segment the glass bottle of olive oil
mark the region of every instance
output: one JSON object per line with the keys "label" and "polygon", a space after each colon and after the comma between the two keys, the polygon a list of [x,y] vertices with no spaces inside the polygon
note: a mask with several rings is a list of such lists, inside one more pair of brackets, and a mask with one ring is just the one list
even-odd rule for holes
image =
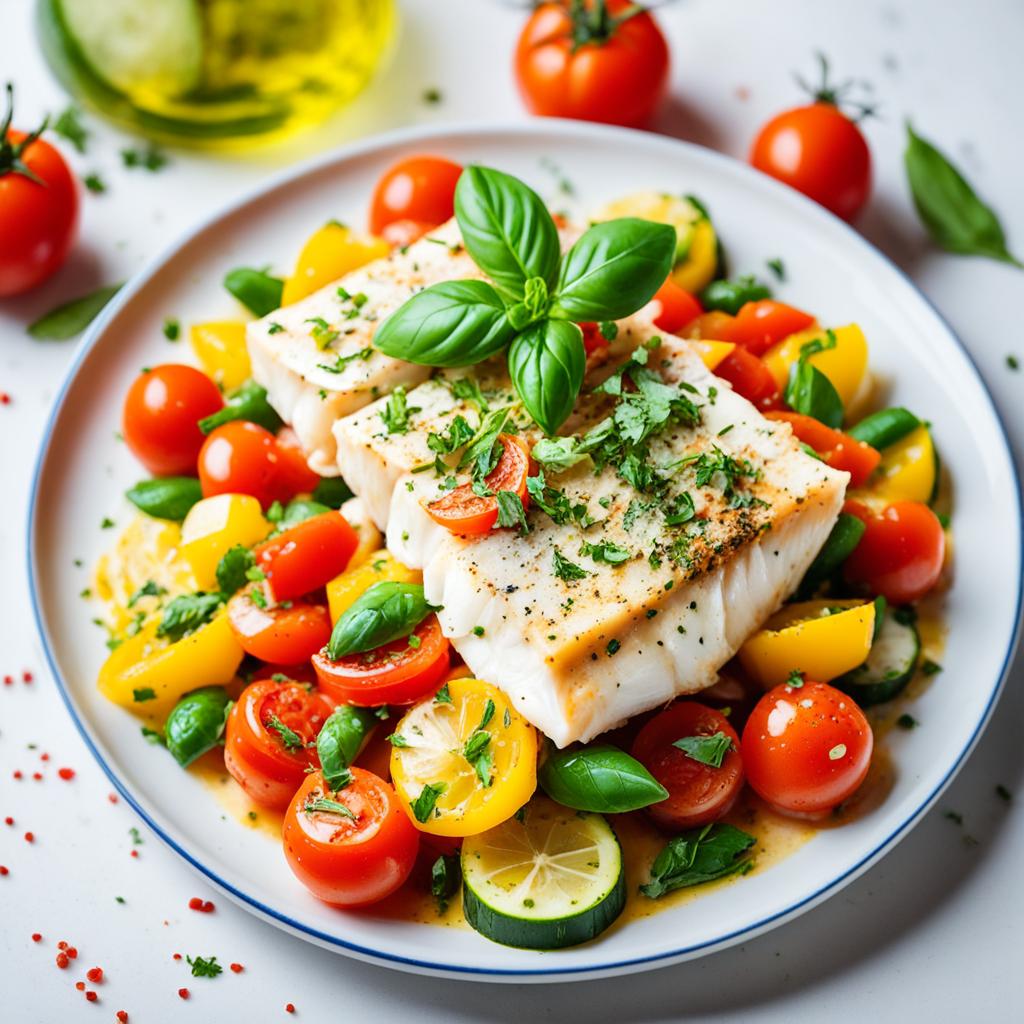
{"label": "glass bottle of olive oil", "polygon": [[37,24],[43,51],[54,72],[74,96],[122,125],[157,140],[215,148],[234,148],[275,139],[316,123],[351,100],[364,87],[380,63],[395,30],[395,0],[37,0]]}

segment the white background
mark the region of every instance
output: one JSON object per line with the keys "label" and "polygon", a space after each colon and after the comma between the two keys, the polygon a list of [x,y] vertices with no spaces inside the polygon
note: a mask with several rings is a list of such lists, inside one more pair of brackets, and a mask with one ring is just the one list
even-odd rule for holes
{"label": "white background", "polygon": [[[33,295],[0,303],[0,390],[13,396],[0,417],[0,673],[17,679],[0,690],[0,862],[11,870],[0,882],[0,1020],[21,1023],[110,1019],[123,1007],[135,1022],[178,1020],[287,1020],[286,1001],[303,1020],[588,1020],[834,1021],[1019,1020],[1024,999],[1020,946],[1024,912],[1020,867],[1024,859],[1024,697],[1019,663],[979,748],[938,806],[891,855],[825,905],[762,938],[694,963],[638,976],[574,986],[500,987],[423,979],[361,965],[295,940],[247,915],[210,890],[145,830],[138,860],[130,858],[133,813],[108,801],[109,785],[90,760],[49,680],[28,611],[23,540],[28,480],[44,418],[72,352],[72,344],[32,342],[23,326],[60,300],[125,276],[201,218],[287,163],[349,139],[406,124],[462,119],[486,123],[524,116],[510,76],[510,53],[523,13],[493,0],[403,0],[404,25],[391,66],[345,115],[285,149],[233,160],[174,153],[172,165],[156,176],[119,167],[123,137],[96,122],[89,154],[70,158],[79,173],[100,170],[110,185],[107,196],[85,196],[81,240],[68,267]],[[1006,355],[1024,356],[1020,324],[1024,273],[995,263],[940,255],[927,244],[912,211],[902,171],[903,122],[906,117],[957,160],[981,194],[997,207],[1016,252],[1024,254],[1024,193],[1021,189],[1024,5],[1017,0],[929,0],[846,3],[839,0],[686,0],[661,14],[674,54],[673,97],[656,127],[742,158],[760,121],[798,98],[789,70],[814,75],[812,51],[827,51],[840,73],[872,81],[883,115],[866,126],[875,159],[877,189],[859,228],[915,278],[965,340],[995,396],[1019,455],[1024,444],[1024,372],[1007,368]],[[18,88],[18,125],[25,128],[65,103],[35,49],[30,0],[0,0],[0,82],[11,78]],[[211,955],[245,964],[244,974],[193,980],[172,952]],[[93,1006],[73,986],[96,963],[107,971]],[[74,971],[54,967],[55,944],[63,937],[80,950]],[[193,895],[216,900],[217,912],[205,916],[185,908]],[[951,698],[974,679],[939,677]],[[420,98],[428,86],[442,90],[442,104],[427,107]],[[994,794],[997,783],[1017,794],[1009,805]],[[71,783],[55,775],[61,765],[77,770]],[[945,816],[952,809],[964,816],[963,829]],[[187,1004],[176,995],[183,984],[193,993]]]}

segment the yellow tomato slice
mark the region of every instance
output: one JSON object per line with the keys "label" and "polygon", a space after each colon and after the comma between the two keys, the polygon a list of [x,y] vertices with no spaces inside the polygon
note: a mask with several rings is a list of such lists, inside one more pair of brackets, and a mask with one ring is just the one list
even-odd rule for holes
{"label": "yellow tomato slice", "polygon": [[795,670],[811,681],[827,682],[860,665],[866,660],[873,640],[875,609],[874,602],[815,600],[788,605],[769,619],[764,628],[749,638],[739,650],[739,659],[748,675],[766,689],[785,683]]}
{"label": "yellow tomato slice", "polygon": [[[488,683],[470,677],[448,681],[449,702],[439,702],[432,695],[408,710],[396,728],[391,757],[391,776],[402,806],[419,829],[435,835],[458,837],[479,834],[510,818],[530,798],[536,787],[537,738],[535,730],[512,707],[507,695]],[[467,758],[467,744],[482,731],[490,737],[482,746],[483,758]],[[429,785],[437,795],[431,808],[424,799],[424,791]],[[472,742],[479,752],[482,743],[479,738]]]}
{"label": "yellow tomato slice", "polygon": [[230,391],[240,386],[251,376],[251,366],[246,344],[246,325],[238,321],[219,321],[193,325],[190,332],[191,344],[203,370],[225,390]]}
{"label": "yellow tomato slice", "polygon": [[371,586],[379,582],[422,583],[422,573],[407,567],[397,560],[385,548],[373,552],[358,565],[347,569],[328,583],[326,587],[331,619],[334,623],[347,608]]}
{"label": "yellow tomato slice", "polygon": [[287,306],[368,263],[388,255],[389,245],[381,239],[356,235],[348,227],[332,221],[318,230],[308,239],[299,256],[295,271],[285,282],[282,297],[282,305]]}
{"label": "yellow tomato slice", "polygon": [[[867,369],[868,349],[864,334],[857,324],[833,329],[837,345],[809,356],[808,361],[819,370],[831,381],[844,405],[849,410],[862,387]],[[825,338],[822,328],[815,327],[792,335],[768,349],[763,358],[781,391],[785,388],[791,366],[798,361],[802,347],[813,340]]]}
{"label": "yellow tomato slice", "polygon": [[900,500],[927,502],[931,501],[936,487],[938,464],[935,449],[928,426],[921,424],[907,435],[884,450],[881,461],[876,470],[871,490],[873,495],[888,504]]}

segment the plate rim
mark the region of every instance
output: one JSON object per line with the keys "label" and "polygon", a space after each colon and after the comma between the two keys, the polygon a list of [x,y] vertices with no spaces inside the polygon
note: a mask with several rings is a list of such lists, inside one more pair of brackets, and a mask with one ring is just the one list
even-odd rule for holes
{"label": "plate rim", "polygon": [[503,121],[490,126],[464,121],[405,127],[347,143],[281,170],[189,226],[142,265],[89,327],[78,344],[52,402],[42,432],[31,477],[26,522],[26,550],[29,593],[33,617],[48,666],[62,700],[83,741],[115,789],[147,826],[197,873],[256,916],[299,938],[369,963],[439,977],[493,982],[587,980],[666,966],[722,949],[793,919],[846,886],[890,851],[927,813],[961,769],[986,728],[1005,685],[1020,640],[1024,597],[1024,574],[1018,572],[1014,618],[1001,665],[985,707],[969,739],[931,792],[910,815],[850,868],[788,906],[726,935],[652,955],[573,967],[515,968],[455,966],[375,949],[331,935],[280,912],[232,884],[196,858],[153,818],[107,761],[75,703],[59,669],[41,607],[37,562],[39,486],[54,438],[55,423],[82,364],[116,315],[177,253],[202,233],[283,187],[337,165],[387,148],[445,137],[539,135],[562,141],[568,136],[587,141],[634,143],[685,150],[698,158],[742,173],[760,188],[779,193],[809,216],[841,227],[847,243],[882,261],[904,281],[935,317],[973,372],[1002,442],[1001,454],[1008,466],[1015,499],[1011,512],[1016,520],[1016,561],[1019,568],[1024,556],[1024,507],[1020,477],[1006,426],[990,390],[969,349],[929,297],[902,268],[848,224],[794,190],[760,173],[733,157],[681,139],[633,129],[553,118]]}

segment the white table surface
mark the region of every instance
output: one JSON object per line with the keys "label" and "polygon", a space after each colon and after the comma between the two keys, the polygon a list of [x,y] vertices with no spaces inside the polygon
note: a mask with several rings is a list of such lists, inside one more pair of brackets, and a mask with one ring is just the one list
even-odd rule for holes
{"label": "white table surface", "polygon": [[[0,1019],[14,1023],[112,1019],[123,1007],[134,1022],[282,1020],[289,1000],[304,1020],[413,1019],[423,1021],[578,1020],[853,1021],[869,1014],[878,1021],[1019,1020],[1024,992],[1020,953],[1024,910],[1020,866],[1024,859],[1024,674],[1019,660],[988,732],[958,779],[914,833],[876,867],[818,909],[752,942],[683,966],[605,982],[516,988],[424,979],[359,964],[288,937],[215,894],[148,832],[133,861],[129,828],[139,824],[128,808],[108,802],[109,785],[83,746],[49,678],[28,609],[23,525],[29,476],[44,418],[75,346],[31,341],[23,325],[62,299],[127,275],[194,222],[291,161],[360,135],[408,124],[460,119],[485,123],[524,116],[510,78],[509,55],[522,13],[492,0],[403,0],[404,26],[393,64],[343,117],[288,149],[232,161],[182,153],[158,176],[119,167],[123,137],[97,122],[88,156],[70,155],[78,171],[101,170],[111,187],[106,196],[85,195],[82,237],[68,267],[35,294],[0,304],[0,389],[13,397],[0,411],[0,475],[5,493],[0,522],[0,675],[15,674],[16,683],[0,687],[0,862],[11,870],[0,882]],[[812,50],[826,50],[840,73],[868,77],[882,101],[882,117],[866,125],[876,166],[876,190],[860,228],[913,276],[967,342],[1000,406],[1019,455],[1024,447],[1024,373],[1007,369],[1006,354],[1024,355],[1020,323],[1024,273],[994,263],[941,255],[928,245],[913,215],[902,172],[902,121],[907,116],[959,161],[977,187],[998,209],[1017,253],[1024,253],[1024,193],[1021,189],[1024,7],[1018,0],[884,2],[691,0],[661,13],[675,57],[672,100],[659,128],[742,157],[759,122],[797,98],[789,70],[813,73]],[[0,0],[0,78],[18,85],[18,124],[24,128],[65,102],[33,43],[30,0]],[[209,955],[245,964],[244,974],[193,980],[173,952]],[[98,1004],[90,1006],[73,986],[96,963],[106,970]],[[75,970],[56,970],[55,945],[63,937],[80,950]],[[192,895],[216,900],[215,914],[196,914],[185,907]],[[426,87],[441,88],[443,103],[427,107],[420,99]],[[1010,805],[994,794],[997,783],[1018,794]],[[955,690],[973,681],[941,677],[939,685]],[[950,808],[964,814],[963,831],[944,816]],[[58,779],[60,765],[76,769],[73,782]],[[181,985],[193,992],[188,1004],[178,1000]]]}

